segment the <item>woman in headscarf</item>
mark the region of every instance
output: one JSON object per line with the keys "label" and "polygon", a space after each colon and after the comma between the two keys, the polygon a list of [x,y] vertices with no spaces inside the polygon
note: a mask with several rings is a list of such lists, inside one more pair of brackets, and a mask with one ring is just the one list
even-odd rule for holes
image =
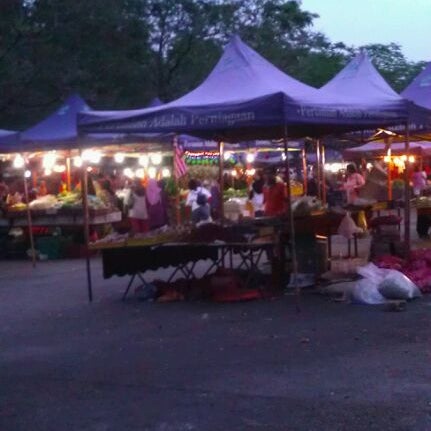
{"label": "woman in headscarf", "polygon": [[155,179],[149,179],[147,184],[146,191],[147,203],[149,222],[150,229],[154,229],[164,225],[167,223],[167,220],[164,202],[163,203],[162,188],[158,184]]}

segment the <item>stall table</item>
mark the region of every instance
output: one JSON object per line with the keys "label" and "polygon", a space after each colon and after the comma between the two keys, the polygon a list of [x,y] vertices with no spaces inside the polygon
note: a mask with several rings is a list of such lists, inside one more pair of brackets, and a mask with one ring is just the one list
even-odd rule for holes
{"label": "stall table", "polygon": [[[206,244],[198,243],[165,243],[136,246],[129,246],[109,244],[91,246],[92,250],[99,249],[102,255],[103,275],[105,279],[115,276],[131,276],[123,295],[124,301],[134,281],[138,278],[144,287],[147,283],[144,276],[147,271],[162,268],[174,267],[168,278],[168,282],[172,281],[176,274],[181,273],[188,282],[196,277],[195,268],[197,262],[201,260],[212,260],[211,264],[203,276],[208,275],[212,270],[226,267],[226,259],[231,269],[244,269],[248,271],[246,287],[257,270],[265,250],[274,246],[273,242],[215,243]],[[238,257],[236,266],[233,257],[234,253]]]}
{"label": "stall table", "polygon": [[[31,211],[33,226],[78,226],[82,227],[84,222],[83,217],[82,210],[76,211],[55,211],[49,210],[39,211]],[[90,217],[89,221],[90,225],[99,225],[113,223],[121,221],[122,217],[122,213],[119,211],[95,210],[90,211]],[[26,213],[25,211],[7,212],[4,217],[0,219],[0,227],[6,227],[10,228],[15,227],[27,227],[28,223]]]}

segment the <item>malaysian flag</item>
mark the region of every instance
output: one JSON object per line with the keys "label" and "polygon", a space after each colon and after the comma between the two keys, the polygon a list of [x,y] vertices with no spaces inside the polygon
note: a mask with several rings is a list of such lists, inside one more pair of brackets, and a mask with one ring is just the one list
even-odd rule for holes
{"label": "malaysian flag", "polygon": [[186,174],[187,172],[187,166],[183,158],[183,151],[176,138],[174,140],[174,174],[176,179],[180,178]]}

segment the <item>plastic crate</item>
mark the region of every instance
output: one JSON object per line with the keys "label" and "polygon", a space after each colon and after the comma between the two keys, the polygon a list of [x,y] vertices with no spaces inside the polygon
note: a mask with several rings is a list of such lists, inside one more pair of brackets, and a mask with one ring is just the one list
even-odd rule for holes
{"label": "plastic crate", "polygon": [[62,257],[61,253],[62,249],[61,238],[57,236],[51,236],[49,237],[42,237],[36,238],[35,243],[35,247],[37,251],[41,254],[47,256],[49,260],[58,259]]}

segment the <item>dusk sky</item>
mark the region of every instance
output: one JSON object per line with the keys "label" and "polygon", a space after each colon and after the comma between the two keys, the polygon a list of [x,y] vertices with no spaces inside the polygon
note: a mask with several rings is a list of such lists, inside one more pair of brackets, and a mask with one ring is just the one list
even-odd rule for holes
{"label": "dusk sky", "polygon": [[395,42],[400,44],[406,57],[410,60],[416,61],[420,60],[431,61],[431,0],[302,0],[303,9],[319,14],[320,18],[315,20],[315,29],[324,33],[334,42],[341,41],[349,45],[359,46],[370,43],[386,43]]}

